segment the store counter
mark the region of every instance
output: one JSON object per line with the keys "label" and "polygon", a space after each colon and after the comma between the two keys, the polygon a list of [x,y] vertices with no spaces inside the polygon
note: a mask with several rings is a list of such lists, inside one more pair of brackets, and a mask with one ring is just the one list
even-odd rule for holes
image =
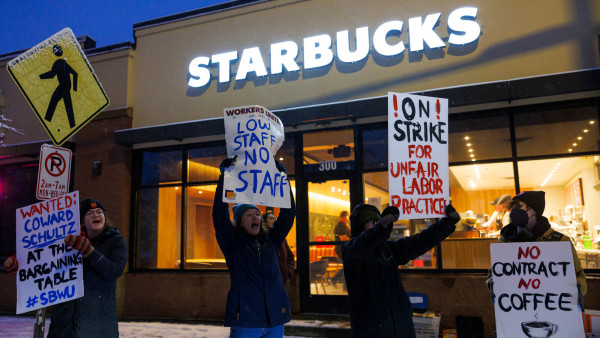
{"label": "store counter", "polygon": [[444,269],[489,269],[491,260],[490,251],[490,244],[497,242],[497,238],[475,238],[461,237],[460,235],[448,238],[441,242],[442,262]]}
{"label": "store counter", "polygon": [[585,269],[595,269],[600,268],[600,250],[586,249],[576,248],[576,250],[582,266]]}

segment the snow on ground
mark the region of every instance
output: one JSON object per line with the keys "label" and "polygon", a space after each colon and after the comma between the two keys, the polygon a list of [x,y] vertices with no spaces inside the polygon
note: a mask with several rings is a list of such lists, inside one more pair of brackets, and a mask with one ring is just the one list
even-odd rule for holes
{"label": "snow on ground", "polygon": [[[229,328],[220,326],[203,324],[184,324],[170,323],[148,322],[119,322],[119,331],[120,337],[168,337],[213,338],[228,337],[229,333]],[[34,317],[14,316],[0,316],[0,337],[23,338],[29,338],[33,336]],[[50,319],[46,319],[46,332],[48,330]],[[295,336],[284,336],[292,338]]]}

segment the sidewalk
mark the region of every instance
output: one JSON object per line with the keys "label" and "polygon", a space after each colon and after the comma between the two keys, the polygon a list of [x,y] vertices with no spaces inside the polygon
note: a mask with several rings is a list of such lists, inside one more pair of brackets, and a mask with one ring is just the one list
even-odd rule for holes
{"label": "sidewalk", "polygon": [[[220,325],[200,324],[187,324],[152,322],[119,322],[119,331],[120,337],[187,337],[200,338],[204,337],[211,338],[228,337],[229,333],[229,328]],[[302,319],[296,319],[285,325],[286,329],[286,333],[285,337],[331,337],[338,336],[337,331],[345,331],[344,337],[349,335],[349,323],[342,320],[334,320],[326,319],[322,320],[306,317]],[[0,316],[0,337],[8,337],[31,338],[33,334],[34,317],[18,316]],[[46,332],[47,332],[51,318],[46,319]]]}

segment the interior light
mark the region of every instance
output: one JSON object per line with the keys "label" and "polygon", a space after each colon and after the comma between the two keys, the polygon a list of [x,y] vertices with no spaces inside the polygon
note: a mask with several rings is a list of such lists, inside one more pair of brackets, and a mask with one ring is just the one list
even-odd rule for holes
{"label": "interior light", "polygon": [[345,196],[347,193],[348,192],[344,190],[343,192],[343,196]]}
{"label": "interior light", "polygon": [[550,173],[544,181],[542,182],[541,187],[545,186],[545,185],[553,175],[553,173]]}
{"label": "interior light", "polygon": [[473,189],[476,187],[476,186],[473,180],[470,180],[470,184]]}
{"label": "interior light", "polygon": [[175,187],[175,190],[178,190],[179,188],[180,187]]}
{"label": "interior light", "polygon": [[338,190],[338,192],[341,192],[342,191],[339,187]]}
{"label": "interior light", "polygon": [[368,202],[368,198],[365,198],[365,202]]}
{"label": "interior light", "polygon": [[588,129],[584,129],[583,132],[586,133],[588,132]]}
{"label": "interior light", "polygon": [[573,146],[577,146],[577,143],[573,143]]}
{"label": "interior light", "polygon": [[471,147],[471,143],[469,143],[465,144],[469,147]]}
{"label": "interior light", "polygon": [[474,157],[474,154],[470,154],[470,157]]}
{"label": "interior light", "polygon": [[568,149],[568,152],[572,152],[572,149]]}
{"label": "interior light", "polygon": [[583,138],[580,136],[579,135],[577,139],[580,140]]}
{"label": "interior light", "polygon": [[335,187],[332,187],[331,192],[335,192]]}
{"label": "interior light", "polygon": [[199,189],[198,193],[201,194],[204,192],[200,190]]}
{"label": "interior light", "polygon": [[562,163],[557,163],[557,166],[560,166],[561,164]]}
{"label": "interior light", "polygon": [[470,139],[469,136],[464,136],[466,137],[463,139],[468,140]]}
{"label": "interior light", "polygon": [[590,124],[594,124],[594,120],[592,120],[588,123]]}
{"label": "interior light", "polygon": [[473,152],[473,149],[470,149],[467,151],[472,152]]}
{"label": "interior light", "polygon": [[283,161],[284,159],[285,158],[281,157],[280,156],[279,161]]}
{"label": "interior light", "polygon": [[476,161],[476,159],[472,159],[471,161]]}

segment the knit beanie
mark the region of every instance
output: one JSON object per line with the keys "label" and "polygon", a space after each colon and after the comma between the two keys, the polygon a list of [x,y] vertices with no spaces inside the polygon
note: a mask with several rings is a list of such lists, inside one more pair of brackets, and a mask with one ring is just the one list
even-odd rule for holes
{"label": "knit beanie", "polygon": [[380,219],[380,215],[379,211],[375,206],[367,204],[358,204],[353,210],[350,217],[351,227],[351,236],[353,237],[357,236],[364,231],[364,223],[373,220],[377,221]]}
{"label": "knit beanie", "polygon": [[255,209],[259,211],[260,212],[259,208],[255,205],[251,204],[237,204],[232,207],[232,208],[234,215],[234,221],[236,226],[240,224],[240,220],[242,216],[247,210],[251,209]]}
{"label": "knit beanie", "polygon": [[84,199],[84,200],[80,202],[80,217],[83,222],[85,215],[88,211],[92,209],[99,208],[103,210],[106,214],[106,210],[102,203],[95,199]]}
{"label": "knit beanie", "polygon": [[525,191],[513,197],[513,200],[518,200],[524,202],[528,206],[534,210],[538,216],[542,215],[545,208],[545,191]]}

